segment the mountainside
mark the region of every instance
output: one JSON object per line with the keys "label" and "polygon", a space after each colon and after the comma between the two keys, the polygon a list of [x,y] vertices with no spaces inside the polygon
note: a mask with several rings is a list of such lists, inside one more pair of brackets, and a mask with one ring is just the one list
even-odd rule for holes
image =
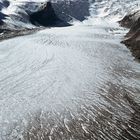
{"label": "mountainside", "polygon": [[128,49],[129,47],[135,57],[140,60],[140,8],[138,9],[134,9],[136,10],[132,11],[123,18],[120,22],[121,25],[125,27],[130,28],[130,29],[125,38],[124,41],[122,41],[127,47],[128,45]]}
{"label": "mountainside", "polygon": [[[82,21],[86,19],[87,17],[91,16],[103,18],[108,18],[108,20],[114,20],[112,19],[118,20],[122,18],[127,13],[132,10],[137,8],[140,4],[139,0],[133,0],[133,2],[132,3],[131,0],[82,0],[81,1],[77,0],[51,0],[53,10],[54,10],[58,18],[66,22],[71,22],[77,20]],[[9,28],[13,29],[18,28],[34,28],[34,25],[32,25],[30,19],[30,15],[41,10],[44,10],[46,6],[48,0],[34,0],[30,1],[26,0],[0,0],[0,20],[1,24],[2,22],[6,24],[8,29]]]}
{"label": "mountainside", "polygon": [[[8,28],[12,29],[19,28],[19,29],[24,28],[33,28],[36,26],[32,25],[32,21],[30,21],[30,16],[34,13],[35,13],[39,12],[42,16],[49,13],[51,15],[52,10],[47,10],[49,11],[44,10],[47,8],[47,0],[37,1],[38,0],[30,1],[24,1],[20,0],[12,1],[13,0],[9,1],[9,5],[7,6],[5,6],[5,2],[3,0],[1,3],[2,6],[1,11],[1,16],[3,16],[3,18],[1,18],[1,21],[5,23],[7,27]],[[76,0],[62,1],[57,0],[59,1],[52,1],[51,4],[53,6],[51,6],[57,17],[65,22],[69,22],[72,20],[78,20],[82,21],[83,20],[88,16],[89,16],[89,4],[88,0],[84,0],[80,1]],[[45,22],[51,19],[46,16],[42,19],[42,22]],[[40,25],[38,22],[38,25],[43,26],[40,21]],[[43,12],[41,13],[40,12],[41,10]],[[5,18],[4,16],[5,14]],[[37,16],[36,18],[38,18]],[[41,20],[40,18],[39,20]]]}
{"label": "mountainside", "polygon": [[13,37],[22,35],[29,34],[37,30],[41,29],[45,26],[46,27],[68,26],[72,24],[72,22],[76,20],[81,21],[85,20],[86,18],[90,16],[89,9],[90,5],[88,0],[84,0],[80,1],[76,0],[71,0],[67,1],[61,0],[63,1],[58,0],[54,0],[50,2],[47,1],[49,0],[35,0],[31,1],[25,0],[1,0],[0,3],[1,7],[0,8],[0,40]]}

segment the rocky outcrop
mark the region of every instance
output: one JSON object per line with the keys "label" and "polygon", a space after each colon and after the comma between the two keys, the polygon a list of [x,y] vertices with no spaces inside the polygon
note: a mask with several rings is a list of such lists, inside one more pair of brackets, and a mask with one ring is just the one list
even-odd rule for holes
{"label": "rocky outcrop", "polygon": [[10,3],[8,2],[10,1],[4,0],[0,0],[0,10],[5,7],[8,7]]}
{"label": "rocky outcrop", "polygon": [[140,59],[140,10],[137,10],[137,11],[131,14],[125,16],[120,23],[122,26],[130,28],[129,32],[126,34],[125,39],[121,42],[123,43],[130,49],[134,57],[135,56],[139,61]]}
{"label": "rocky outcrop", "polygon": [[[9,5],[9,1],[5,0],[0,0],[0,11],[4,8],[8,7]],[[6,15],[1,12],[0,13],[0,25],[4,24],[3,23],[3,21],[6,17]]]}
{"label": "rocky outcrop", "polygon": [[86,19],[86,18],[90,16],[90,1],[88,0],[57,0],[57,2],[53,2],[52,5],[53,8],[55,12],[58,17],[59,18],[63,20],[68,22],[72,20],[77,20],[82,21]]}
{"label": "rocky outcrop", "polygon": [[44,9],[40,11],[34,13],[30,15],[30,20],[32,24],[37,25],[48,26],[46,27],[51,26],[51,27],[54,26],[67,26],[71,24],[69,24],[65,21],[64,21],[57,17],[57,15],[56,15],[51,3],[52,2],[47,2],[47,3]]}
{"label": "rocky outcrop", "polygon": [[0,24],[1,26],[4,22],[3,21],[6,17],[6,15],[0,12]]}
{"label": "rocky outcrop", "polygon": [[140,15],[140,10],[135,10],[137,11],[132,11],[132,13],[129,13],[120,21],[119,22],[121,25],[122,26],[129,28],[131,28],[133,25],[134,24],[136,23]]}
{"label": "rocky outcrop", "polygon": [[139,28],[136,32],[131,35],[129,35],[127,34],[128,37],[123,41],[121,42],[123,43],[130,49],[133,55],[134,56],[138,59],[140,60],[140,30]]}
{"label": "rocky outcrop", "polygon": [[31,22],[32,23],[36,25],[51,26],[67,26],[71,24],[67,24],[72,20],[77,20],[81,21],[85,20],[85,18],[89,16],[89,2],[86,0],[84,0],[80,1],[76,0],[74,1],[62,1],[52,2],[47,2],[47,3],[44,9],[40,11],[36,12],[32,14],[31,14],[30,18]]}

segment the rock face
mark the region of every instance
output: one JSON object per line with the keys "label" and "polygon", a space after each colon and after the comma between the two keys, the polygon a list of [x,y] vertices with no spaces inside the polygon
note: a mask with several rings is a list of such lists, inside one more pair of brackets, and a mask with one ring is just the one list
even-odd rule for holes
{"label": "rock face", "polygon": [[30,20],[32,24],[36,25],[51,26],[66,26],[70,25],[66,22],[58,18],[57,15],[56,15],[51,3],[49,2],[48,1],[44,9],[38,12],[36,12],[30,15]]}
{"label": "rock face", "polygon": [[[9,6],[9,2],[6,0],[0,0],[0,11],[4,8]],[[1,12],[0,13],[0,25],[4,24],[3,23],[3,19],[5,19],[6,15]]]}
{"label": "rock face", "polygon": [[5,19],[6,15],[0,12],[0,25],[4,24],[3,23],[3,19]]}
{"label": "rock face", "polygon": [[47,3],[44,9],[38,12],[36,12],[30,15],[30,19],[32,24],[38,25],[49,26],[67,26],[71,24],[67,24],[72,20],[77,20],[81,21],[86,20],[84,19],[90,15],[89,8],[90,5],[88,0],[84,0],[80,1],[76,0],[74,1],[62,1],[52,2],[47,2]]}
{"label": "rock face", "polygon": [[140,16],[140,10],[135,10],[137,11],[132,11],[132,13],[128,13],[119,23],[122,24],[120,25],[128,28],[130,28],[134,25],[132,24],[135,24]]}
{"label": "rock face", "polygon": [[10,1],[4,0],[0,0],[0,10],[5,7],[8,7],[10,3],[8,2]]}
{"label": "rock face", "polygon": [[137,11],[131,14],[124,17],[120,23],[122,26],[130,28],[130,29],[126,36],[125,35],[125,39],[121,42],[123,43],[130,49],[134,57],[135,56],[139,61],[140,59],[140,10]]}
{"label": "rock face", "polygon": [[[90,16],[90,4],[89,0],[61,0],[63,1],[59,0],[55,3],[54,1],[52,4],[52,6],[57,16],[61,19],[68,22],[74,19],[81,21],[85,20],[86,17]],[[91,1],[94,2],[94,0]]]}

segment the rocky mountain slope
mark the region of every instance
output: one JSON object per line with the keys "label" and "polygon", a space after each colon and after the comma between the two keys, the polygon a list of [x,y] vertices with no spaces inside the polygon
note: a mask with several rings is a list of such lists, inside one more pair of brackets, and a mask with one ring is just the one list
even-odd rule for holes
{"label": "rocky mountain slope", "polygon": [[130,29],[126,36],[125,37],[124,41],[122,41],[127,47],[128,45],[128,49],[129,47],[135,57],[140,60],[140,10],[136,10],[134,11],[133,11],[124,17],[120,22],[120,23],[122,26],[130,28]]}
{"label": "rocky mountain slope", "polygon": [[69,26],[73,20],[83,21],[84,19],[90,15],[89,10],[90,5],[88,0],[84,0],[80,1],[76,0],[70,0],[66,1],[62,0],[62,1],[59,0],[48,2],[48,0],[35,0],[31,1],[25,0],[15,0],[17,1],[9,0],[0,0],[0,40],[1,40],[17,36],[28,34],[40,29],[41,29],[45,26],[46,27]]}
{"label": "rocky mountain slope", "polygon": [[[10,0],[8,5],[5,6],[4,2],[8,0],[1,0],[1,3],[2,7],[0,11],[1,11],[1,16],[5,16],[2,18],[0,18],[1,21],[5,23],[7,27],[11,29],[24,28],[34,28],[34,24],[32,24],[33,22],[31,21],[33,13],[36,13],[34,19],[36,18],[36,26],[44,26],[44,24],[42,25],[43,22],[47,22],[50,20],[51,20],[49,15],[54,15],[58,17],[59,19],[64,21],[65,22],[69,22],[72,20],[78,20],[83,21],[88,15],[89,17],[89,1],[87,0],[77,1],[79,0],[70,0],[66,1],[62,0],[62,1],[59,0],[55,1],[51,1],[51,6],[49,3],[47,6],[48,0],[40,0],[42,1],[37,0],[29,1],[25,0],[25,1],[20,0],[12,1]],[[41,17],[43,17],[44,18],[39,19],[40,17],[37,17],[38,13],[37,15],[38,11]],[[47,11],[46,9],[47,7]]]}

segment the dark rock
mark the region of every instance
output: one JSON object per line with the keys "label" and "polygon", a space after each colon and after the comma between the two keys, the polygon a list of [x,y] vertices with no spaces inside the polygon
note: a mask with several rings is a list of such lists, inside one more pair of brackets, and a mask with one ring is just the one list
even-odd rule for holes
{"label": "dark rock", "polygon": [[126,35],[129,36],[123,41],[121,42],[123,43],[130,49],[133,55],[134,56],[138,59],[140,60],[140,29],[139,29],[134,33],[132,34],[134,35],[128,35],[130,36]]}
{"label": "dark rock", "polygon": [[138,20],[133,23],[130,29],[130,30],[127,35],[131,35],[135,34],[139,29],[140,31],[140,18],[139,16]]}
{"label": "dark rock", "polygon": [[47,2],[46,7],[42,10],[38,12],[36,12],[30,15],[30,19],[31,23],[35,25],[50,26],[66,26],[71,25],[66,22],[58,18],[57,15],[56,15],[51,3],[52,2]]}
{"label": "dark rock", "polygon": [[133,25],[133,21],[130,19],[128,15],[126,16],[120,21],[119,20],[120,25],[124,27],[129,28]]}
{"label": "dark rock", "polygon": [[65,0],[63,1],[57,1],[57,3],[52,3],[53,8],[57,16],[61,19],[68,22],[74,19],[81,21],[85,20],[86,18],[86,17],[90,16],[90,10],[89,12],[90,6],[90,4],[88,0],[79,0],[69,1]]}
{"label": "dark rock", "polygon": [[77,20],[82,21],[86,19],[90,14],[89,10],[90,5],[88,0],[84,0],[78,1],[80,0],[76,0],[74,1],[58,1],[55,3],[54,1],[53,3],[49,2],[47,3],[45,8],[42,10],[33,14],[31,14],[30,19],[32,23],[36,25],[51,26],[65,26],[69,25],[68,23],[72,20]]}
{"label": "dark rock", "polygon": [[6,17],[6,15],[0,12],[0,25],[4,24],[3,23],[3,19],[7,18]]}
{"label": "dark rock", "polygon": [[[125,39],[121,42],[123,43],[130,49],[134,57],[138,59],[139,61],[140,59],[140,15],[138,14],[137,13],[140,11],[136,12],[135,13],[130,15],[131,16],[127,15],[128,16],[124,17],[122,21],[120,21],[120,24],[125,27],[129,27],[130,29],[128,33],[126,34]],[[135,15],[137,14],[137,16]]]}
{"label": "dark rock", "polygon": [[10,3],[8,2],[10,1],[4,0],[0,0],[0,10],[2,10],[2,8],[7,7],[8,7]]}
{"label": "dark rock", "polygon": [[[4,7],[8,7],[10,3],[8,2],[10,1],[4,0],[0,0],[0,12]],[[4,24],[3,23],[3,19],[5,19],[6,15],[1,12],[0,13],[0,25]]]}

